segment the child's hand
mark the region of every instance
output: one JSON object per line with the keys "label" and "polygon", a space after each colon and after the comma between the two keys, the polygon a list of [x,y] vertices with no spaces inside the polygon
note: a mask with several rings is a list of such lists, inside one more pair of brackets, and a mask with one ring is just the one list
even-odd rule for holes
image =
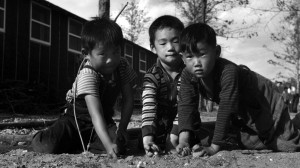
{"label": "child's hand", "polygon": [[117,159],[117,155],[119,154],[119,149],[117,145],[118,144],[112,144],[111,146],[107,151],[108,157],[110,158]]}
{"label": "child's hand", "polygon": [[179,143],[176,148],[177,153],[183,156],[191,155],[191,151],[190,147],[188,143]]}
{"label": "child's hand", "polygon": [[143,143],[146,155],[150,157],[154,156],[152,155],[156,155],[158,154],[160,150],[158,146],[154,143],[153,136],[144,136],[143,139]]}
{"label": "child's hand", "polygon": [[208,156],[206,155],[210,156],[215,154],[220,150],[220,146],[219,145],[211,144],[211,146],[207,147],[201,147],[197,144],[195,145],[194,145],[192,150],[193,150],[194,153],[198,152],[200,153],[196,155],[199,156]]}
{"label": "child's hand", "polygon": [[184,131],[180,133],[179,136],[179,143],[176,148],[177,153],[183,156],[186,156],[191,154],[191,151],[190,146],[188,142],[189,142],[190,134],[190,132],[186,131]]}

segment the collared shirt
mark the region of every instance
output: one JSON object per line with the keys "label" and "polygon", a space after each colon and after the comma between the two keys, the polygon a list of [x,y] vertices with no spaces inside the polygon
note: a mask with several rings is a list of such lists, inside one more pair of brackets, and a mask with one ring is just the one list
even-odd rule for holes
{"label": "collared shirt", "polygon": [[[164,123],[165,127],[167,127],[167,131],[172,131],[168,129],[178,129],[171,126],[173,122],[173,125],[178,125],[177,114],[177,94],[179,87],[180,77],[180,73],[177,75],[174,80],[172,78],[166,71],[161,64],[160,60],[158,59],[156,64],[153,65],[147,72],[144,77],[143,82],[143,87],[142,100],[143,104],[142,113],[142,132],[143,136],[150,135],[155,135],[157,132],[157,128],[160,124]],[[183,61],[178,68],[181,72],[184,67]]]}

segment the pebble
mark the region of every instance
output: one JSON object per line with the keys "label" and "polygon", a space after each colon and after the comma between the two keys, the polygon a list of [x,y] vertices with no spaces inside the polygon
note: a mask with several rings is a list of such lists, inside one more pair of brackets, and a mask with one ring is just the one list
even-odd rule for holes
{"label": "pebble", "polygon": [[143,168],[142,163],[142,161],[139,161],[137,165],[137,168]]}
{"label": "pebble", "polygon": [[125,158],[125,162],[129,162],[132,161],[133,157],[134,156],[129,156]]}
{"label": "pebble", "polygon": [[27,143],[25,142],[18,142],[17,146],[18,145],[25,145]]}

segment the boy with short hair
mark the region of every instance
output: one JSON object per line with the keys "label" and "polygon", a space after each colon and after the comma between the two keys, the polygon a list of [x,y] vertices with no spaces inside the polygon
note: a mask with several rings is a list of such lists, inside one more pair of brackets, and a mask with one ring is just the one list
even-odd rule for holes
{"label": "boy with short hair", "polygon": [[248,149],[271,149],[275,151],[300,151],[300,133],[291,120],[288,112],[288,108],[284,101],[283,96],[275,85],[269,80],[252,71],[245,66],[238,66],[232,62],[223,58],[220,58],[221,48],[216,42],[216,35],[214,30],[209,26],[203,23],[197,23],[189,26],[182,31],[180,44],[182,56],[186,66],[182,73],[178,107],[179,134],[179,144],[176,150],[183,155],[190,154],[189,143],[190,133],[193,128],[191,124],[200,118],[195,115],[199,94],[219,104],[219,108],[215,125],[213,140],[209,147],[194,146],[193,150],[200,152],[199,156],[208,155],[213,155],[220,151],[225,143],[226,134],[228,130],[230,122],[239,128],[240,140],[243,146]]}
{"label": "boy with short hair", "polygon": [[[108,19],[96,18],[85,23],[82,32],[82,39],[83,53],[85,57],[72,88],[67,94],[68,106],[65,111],[65,114],[58,119],[49,129],[38,132],[34,137],[32,143],[34,151],[46,153],[72,153],[84,150],[90,146],[91,153],[99,153],[105,150],[109,155],[114,158],[121,152],[120,149],[124,149],[124,143],[119,143],[118,139],[124,142],[127,138],[127,128],[133,109],[133,89],[136,75],[125,59],[121,57],[121,48],[123,45],[123,36],[121,28],[114,22]],[[112,117],[114,113],[113,107],[120,92],[121,93],[123,102],[121,113],[121,120],[118,129]]]}
{"label": "boy with short hair", "polygon": [[156,153],[160,152],[159,146],[163,147],[166,146],[175,149],[178,143],[177,124],[177,119],[175,120],[177,113],[177,88],[181,71],[185,67],[179,53],[179,36],[184,27],[183,23],[177,18],[173,16],[165,15],[156,19],[151,25],[149,29],[150,43],[151,50],[158,56],[157,61],[146,73],[143,80],[143,86],[142,99],[143,103],[142,114],[142,129],[143,143],[146,155],[151,156]]}

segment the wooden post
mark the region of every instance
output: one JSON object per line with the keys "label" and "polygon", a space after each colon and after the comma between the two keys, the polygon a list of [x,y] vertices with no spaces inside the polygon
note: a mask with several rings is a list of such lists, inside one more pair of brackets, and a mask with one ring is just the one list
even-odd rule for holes
{"label": "wooden post", "polygon": [[202,22],[205,23],[206,23],[206,12],[207,4],[207,0],[202,0],[203,7],[202,8]]}
{"label": "wooden post", "polygon": [[297,48],[297,67],[296,69],[297,71],[296,76],[297,74],[296,80],[297,78],[297,90],[299,95],[300,93],[300,71],[299,73],[300,69],[300,11],[299,13],[300,7],[300,3],[298,0],[297,5],[297,16],[295,31],[297,38],[297,46],[296,44]]}
{"label": "wooden post", "polygon": [[98,11],[99,9],[98,13],[98,17],[103,18],[108,18],[109,20],[110,16],[110,0],[99,0],[98,7]]}
{"label": "wooden post", "polygon": [[300,7],[300,3],[298,0],[297,9],[297,14],[296,29],[297,43],[296,47],[297,45],[297,69],[296,67],[297,73],[296,71],[297,78],[296,76],[297,83],[297,87],[298,95],[296,96],[295,105],[296,106],[295,109],[296,113],[297,113],[299,109],[298,108],[299,103],[300,87],[300,11],[299,13]]}
{"label": "wooden post", "polygon": [[300,26],[300,16],[298,11],[297,14],[298,12],[298,17],[296,21],[295,31],[297,40],[296,39],[297,46],[296,44],[297,48],[296,64],[296,69],[297,73],[296,71],[297,89],[299,95],[300,93],[300,76],[299,78],[300,74],[299,75],[300,67],[300,61],[299,63],[300,59],[300,30],[299,32]]}

